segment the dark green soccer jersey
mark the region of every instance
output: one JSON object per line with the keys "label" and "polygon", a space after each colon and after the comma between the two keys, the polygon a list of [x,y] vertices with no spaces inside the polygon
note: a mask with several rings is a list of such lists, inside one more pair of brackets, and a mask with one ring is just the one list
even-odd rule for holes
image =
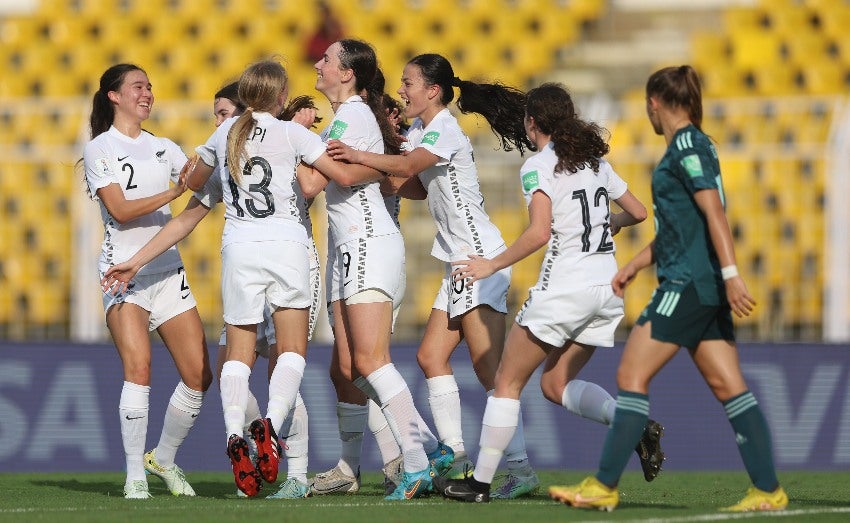
{"label": "dark green soccer jersey", "polygon": [[707,136],[692,124],[676,132],[664,155],[652,174],[652,192],[656,229],[654,252],[656,260],[659,283],[677,286],[693,281],[701,304],[707,305],[719,305],[721,298],[725,300],[725,289],[720,273],[719,261],[712,245],[705,217],[694,200],[694,193],[700,190],[719,189],[721,200],[725,204],[716,149]]}

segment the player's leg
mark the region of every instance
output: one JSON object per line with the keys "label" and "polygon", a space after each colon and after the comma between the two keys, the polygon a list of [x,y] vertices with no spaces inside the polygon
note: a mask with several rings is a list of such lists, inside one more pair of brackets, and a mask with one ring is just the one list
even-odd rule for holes
{"label": "player's leg", "polygon": [[735,433],[739,451],[749,476],[754,486],[742,501],[726,509],[733,511],[760,510],[781,510],[787,506],[787,498],[777,479],[772,453],[772,445],[769,428],[760,407],[752,393],[748,388],[740,369],[737,350],[734,341],[723,339],[702,340],[696,348],[690,351],[694,362],[715,396],[723,405],[730,423]]}
{"label": "player's leg", "polygon": [[149,313],[138,305],[126,302],[111,306],[106,313],[106,322],[122,363],[124,378],[119,404],[120,425],[126,465],[125,496],[130,499],[145,499],[150,497],[143,462],[149,413],[150,371],[151,351],[148,333]]}

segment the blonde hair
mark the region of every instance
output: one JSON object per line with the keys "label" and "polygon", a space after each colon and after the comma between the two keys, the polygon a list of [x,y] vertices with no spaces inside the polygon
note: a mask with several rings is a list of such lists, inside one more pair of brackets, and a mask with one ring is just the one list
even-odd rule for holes
{"label": "blonde hair", "polygon": [[227,142],[227,163],[231,176],[237,184],[241,183],[242,171],[238,168],[242,163],[247,161],[245,146],[251,132],[256,124],[256,120],[253,115],[253,111],[270,112],[277,106],[279,94],[286,88],[288,80],[285,68],[278,62],[274,60],[265,60],[250,65],[242,74],[238,83],[238,97],[247,106],[245,110],[229,130]]}

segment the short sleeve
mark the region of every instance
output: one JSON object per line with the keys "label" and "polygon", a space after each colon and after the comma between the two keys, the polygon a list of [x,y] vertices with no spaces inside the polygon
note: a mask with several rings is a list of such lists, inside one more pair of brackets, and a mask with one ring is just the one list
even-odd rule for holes
{"label": "short sleeve", "polygon": [[117,176],[113,171],[110,159],[110,153],[105,146],[104,141],[92,141],[86,145],[83,156],[85,175],[85,179],[92,199],[98,199],[96,194],[97,190],[113,183],[119,183]]}
{"label": "short sleeve", "polygon": [[686,184],[690,186],[693,192],[705,189],[718,189],[719,163],[718,165],[716,150],[706,135],[687,132],[677,137],[677,143],[681,145],[676,163]]}
{"label": "short sleeve", "polygon": [[[228,122],[226,122],[216,129],[216,130],[203,145],[196,147],[195,151],[206,165],[213,167],[217,166],[216,144],[218,139],[218,136]],[[232,125],[232,123],[226,127],[229,130]]]}
{"label": "short sleeve", "polygon": [[599,174],[606,176],[605,186],[610,199],[615,200],[623,196],[628,191],[628,185],[614,170],[610,163],[604,160],[600,160]]}
{"label": "short sleeve", "polygon": [[442,159],[447,161],[462,148],[459,142],[459,135],[446,126],[446,118],[435,118],[425,129],[421,139],[417,147],[421,147]]}
{"label": "short sleeve", "polygon": [[551,179],[552,173],[547,171],[542,163],[538,161],[536,156],[527,160],[520,169],[520,178],[524,197],[527,205],[530,205],[532,197],[535,192],[540,191],[552,198],[552,181]]}
{"label": "short sleeve", "polygon": [[318,135],[297,123],[292,123],[288,128],[288,137],[292,145],[294,151],[302,158],[305,163],[312,165],[326,150],[326,145]]}
{"label": "short sleeve", "polygon": [[171,179],[174,184],[179,183],[179,176],[180,172],[188,160],[188,157],[176,143],[168,139],[161,139],[165,142],[166,150],[171,167]]}

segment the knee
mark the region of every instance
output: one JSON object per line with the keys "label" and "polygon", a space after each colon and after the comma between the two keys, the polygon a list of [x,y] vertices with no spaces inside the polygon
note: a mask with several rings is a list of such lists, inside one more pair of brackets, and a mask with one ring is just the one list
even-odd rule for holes
{"label": "knee", "polygon": [[619,389],[633,392],[644,393],[648,392],[648,378],[636,373],[632,368],[621,365],[617,371],[617,385]]}

